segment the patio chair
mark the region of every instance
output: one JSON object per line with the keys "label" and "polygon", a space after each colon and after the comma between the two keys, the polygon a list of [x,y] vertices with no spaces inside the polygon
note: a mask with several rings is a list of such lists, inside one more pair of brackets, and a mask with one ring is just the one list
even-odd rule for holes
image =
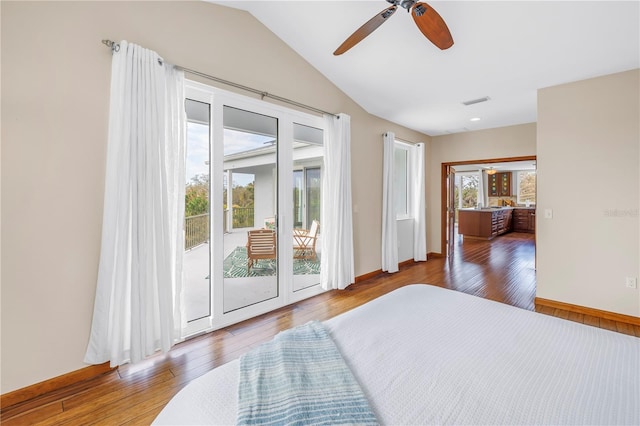
{"label": "patio chair", "polygon": [[319,221],[314,220],[309,230],[301,229],[294,229],[293,237],[294,247],[294,259],[317,260],[316,245],[319,228]]}
{"label": "patio chair", "polygon": [[255,266],[258,260],[265,259],[276,259],[276,234],[274,230],[266,229],[248,230],[248,238],[246,246],[247,252],[247,271],[249,271],[251,267]]}

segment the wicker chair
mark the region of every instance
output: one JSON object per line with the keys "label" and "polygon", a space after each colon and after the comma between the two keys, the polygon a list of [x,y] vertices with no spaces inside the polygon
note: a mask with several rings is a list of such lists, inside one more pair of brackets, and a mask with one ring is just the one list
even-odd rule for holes
{"label": "wicker chair", "polygon": [[294,229],[293,237],[294,259],[298,259],[317,260],[316,245],[319,229],[319,221],[314,220],[309,230],[299,229]]}

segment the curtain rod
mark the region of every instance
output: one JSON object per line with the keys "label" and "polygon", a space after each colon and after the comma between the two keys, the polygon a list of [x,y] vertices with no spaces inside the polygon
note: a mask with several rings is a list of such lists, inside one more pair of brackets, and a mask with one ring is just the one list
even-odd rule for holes
{"label": "curtain rod", "polygon": [[396,137],[395,139],[398,141],[408,144],[413,145],[417,145],[423,143],[421,142],[415,142],[406,140],[399,138]]}
{"label": "curtain rod", "polygon": [[[414,145],[418,145],[424,143],[422,142],[414,142],[402,139],[394,136],[394,139],[400,142],[407,144]],[[386,135],[388,133],[386,132],[382,135]]]}
{"label": "curtain rod", "polygon": [[[262,96],[261,99],[269,98],[315,112],[321,114],[327,114],[339,118],[339,115],[310,106],[282,97],[237,83],[213,76],[191,69],[177,65],[175,67],[187,73],[208,79],[214,81],[246,91]],[[112,52],[118,52],[121,46],[116,42],[109,40],[102,40],[102,43],[111,48]]]}

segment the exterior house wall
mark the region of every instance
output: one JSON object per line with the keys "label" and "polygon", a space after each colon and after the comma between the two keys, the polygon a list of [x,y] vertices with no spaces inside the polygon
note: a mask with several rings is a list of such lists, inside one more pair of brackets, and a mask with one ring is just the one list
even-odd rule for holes
{"label": "exterior house wall", "polygon": [[256,167],[255,172],[254,203],[255,207],[254,214],[254,225],[257,229],[262,227],[266,218],[274,217],[275,213],[275,196],[274,192],[276,179],[275,174],[275,165],[265,165]]}

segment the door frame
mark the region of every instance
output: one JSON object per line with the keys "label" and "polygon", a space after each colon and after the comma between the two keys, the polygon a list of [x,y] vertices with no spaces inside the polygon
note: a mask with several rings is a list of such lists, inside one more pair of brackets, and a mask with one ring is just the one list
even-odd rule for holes
{"label": "door frame", "polygon": [[444,257],[448,256],[447,238],[449,230],[447,228],[447,209],[448,205],[447,180],[447,172],[449,168],[462,165],[479,164],[492,164],[506,162],[526,161],[537,160],[537,155],[528,155],[530,156],[508,157],[496,158],[477,160],[470,160],[449,162],[441,163],[441,250]]}
{"label": "door frame", "polygon": [[[325,130],[323,118],[293,109],[228,91],[192,80],[186,80],[185,89],[185,97],[210,104],[210,149],[209,153],[210,181],[210,200],[221,200],[223,195],[222,180],[223,170],[214,166],[224,157],[222,142],[224,138],[224,106],[229,106],[272,117],[278,119],[277,136],[279,148],[276,152],[277,172],[277,183],[274,193],[277,207],[276,230],[279,241],[293,241],[293,224],[292,220],[293,202],[291,194],[294,164],[293,152],[294,132],[293,126],[297,124]],[[278,293],[276,297],[255,303],[233,311],[224,312],[224,280],[221,276],[224,258],[223,253],[224,229],[216,224],[223,224],[222,209],[216,208],[214,202],[210,202],[210,252],[209,256],[211,296],[211,311],[209,316],[183,324],[182,338],[187,338],[214,330],[252,318],[324,292],[319,280],[317,284],[295,291],[293,285],[293,244],[278,244],[277,272]],[[320,168],[322,176],[323,168],[321,164]]]}
{"label": "door frame", "polygon": [[445,198],[446,199],[445,206],[445,221],[446,223],[445,228],[447,233],[444,239],[446,242],[446,247],[444,251],[444,255],[447,259],[452,260],[455,249],[454,240],[455,236],[455,169],[452,165],[447,165],[444,170],[445,176],[445,189],[446,193]]}

